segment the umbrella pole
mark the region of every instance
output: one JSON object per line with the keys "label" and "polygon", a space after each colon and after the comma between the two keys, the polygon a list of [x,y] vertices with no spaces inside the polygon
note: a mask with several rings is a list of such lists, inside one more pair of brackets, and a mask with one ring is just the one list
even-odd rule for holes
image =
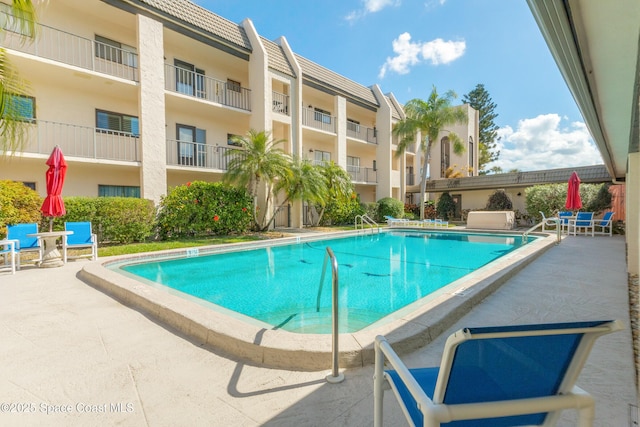
{"label": "umbrella pole", "polygon": [[50,217],[49,226],[49,232],[50,232],[54,231],[52,230],[53,224],[53,217]]}

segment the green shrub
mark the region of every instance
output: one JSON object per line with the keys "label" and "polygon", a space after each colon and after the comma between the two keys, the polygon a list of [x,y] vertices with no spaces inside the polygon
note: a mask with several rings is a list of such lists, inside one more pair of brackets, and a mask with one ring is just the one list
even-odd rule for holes
{"label": "green shrub", "polygon": [[161,201],[158,216],[158,228],[160,237],[165,238],[222,234],[243,233],[248,231],[253,221],[251,198],[245,189],[240,189],[221,183],[212,183],[200,181],[195,181],[184,185],[173,188]]}
{"label": "green shrub", "polygon": [[507,211],[513,209],[513,205],[511,200],[504,190],[497,190],[492,194],[490,195],[486,206],[486,210],[491,211]]}
{"label": "green shrub", "polygon": [[[544,185],[538,185],[525,189],[526,203],[526,207],[527,213],[538,221],[542,220],[539,211],[542,211],[547,217],[552,216],[558,211],[562,211],[566,210],[565,206],[567,193],[568,184],[548,184]],[[608,192],[608,184],[587,184],[580,184],[580,193],[583,207],[580,211],[594,212],[598,213],[610,206],[612,201]]]}
{"label": "green shrub", "polygon": [[376,221],[381,222],[386,222],[385,216],[391,216],[395,218],[403,218],[404,212],[404,205],[402,201],[392,198],[389,197],[380,199],[377,203],[378,207]]}
{"label": "green shrub", "polygon": [[448,192],[444,192],[437,201],[436,210],[438,217],[444,220],[448,220],[454,217],[455,213],[455,202],[451,196]]}
{"label": "green shrub", "polygon": [[100,197],[95,199],[96,205],[96,218],[92,225],[94,232],[97,232],[99,241],[106,241],[114,243],[122,243],[141,242],[147,240],[153,233],[155,226],[155,218],[156,210],[152,201],[143,199],[122,197]]}
{"label": "green shrub", "polygon": [[23,183],[7,180],[0,180],[0,239],[6,237],[7,230],[6,226],[21,223],[27,223],[40,222],[42,218],[40,210],[43,200],[37,192],[27,187]]}
{"label": "green shrub", "polygon": [[[72,196],[63,198],[65,205],[66,214],[61,217],[54,218],[53,225],[53,230],[64,230],[64,222],[90,221],[92,225],[92,230],[97,236],[99,244],[106,242],[113,243],[122,243],[141,242],[146,240],[153,234],[155,223],[155,208],[152,201],[143,199],[119,197],[94,197]],[[49,218],[43,218],[41,227],[49,229]]]}
{"label": "green shrub", "polygon": [[356,193],[352,193],[352,196],[344,199],[332,197],[327,201],[321,223],[323,225],[340,225],[349,224],[353,225],[357,215],[362,215],[365,211],[358,199]]}
{"label": "green shrub", "polygon": [[365,203],[361,203],[361,208],[363,212],[371,218],[371,219],[376,220],[377,216],[378,204],[375,202],[369,202]]}
{"label": "green shrub", "polygon": [[437,211],[436,206],[434,201],[430,200],[425,202],[424,213],[424,218],[427,219],[436,219],[437,217]]}

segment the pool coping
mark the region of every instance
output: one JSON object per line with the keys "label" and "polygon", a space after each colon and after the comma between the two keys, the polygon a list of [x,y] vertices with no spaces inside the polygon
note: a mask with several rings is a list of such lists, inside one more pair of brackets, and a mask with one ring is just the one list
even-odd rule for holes
{"label": "pool coping", "polygon": [[[227,356],[266,367],[313,371],[330,369],[332,364],[332,334],[303,334],[271,329],[250,323],[156,288],[112,270],[108,266],[116,263],[162,257],[171,258],[193,255],[193,248],[189,248],[102,259],[88,263],[77,275],[86,283],[190,340],[195,344]],[[408,353],[429,343],[523,268],[557,243],[555,234],[535,233],[540,238],[457,280],[432,294],[405,307],[398,318],[351,333],[340,333],[339,338],[339,359],[341,368],[366,366],[374,363],[373,343],[376,335],[384,335],[398,353]],[[290,237],[268,240],[199,247],[197,253],[216,253],[317,240],[372,232],[359,230]],[[483,232],[491,234],[517,234],[512,231],[502,232],[492,230],[450,229],[445,232]]]}

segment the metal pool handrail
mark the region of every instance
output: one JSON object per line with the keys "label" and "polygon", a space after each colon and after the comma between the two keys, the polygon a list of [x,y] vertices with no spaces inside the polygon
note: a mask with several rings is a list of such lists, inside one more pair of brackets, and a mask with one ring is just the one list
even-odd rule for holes
{"label": "metal pool handrail", "polygon": [[358,215],[355,218],[355,229],[359,229],[358,225],[359,226],[363,229],[364,229],[364,225],[365,223],[372,227],[372,233],[373,231],[373,227],[377,227],[379,233],[380,231],[380,225],[371,218],[365,213],[366,214]]}
{"label": "metal pool handrail", "polygon": [[523,233],[522,238],[524,242],[528,237],[529,233],[533,231],[544,224],[550,222],[555,222],[556,228],[557,238],[556,245],[561,243],[561,239],[561,238],[560,218],[547,218],[535,225]]}
{"label": "metal pool handrail", "polygon": [[330,383],[341,383],[344,379],[344,375],[339,372],[339,348],[338,343],[339,339],[338,322],[338,262],[333,252],[330,247],[327,247],[322,270],[317,299],[317,312],[319,312],[320,304],[320,299],[328,260],[331,259],[332,275],[332,373],[325,378]]}

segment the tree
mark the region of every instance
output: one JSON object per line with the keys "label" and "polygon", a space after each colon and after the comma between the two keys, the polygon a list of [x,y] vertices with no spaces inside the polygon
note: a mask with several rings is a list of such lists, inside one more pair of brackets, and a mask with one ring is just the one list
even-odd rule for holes
{"label": "tree", "polygon": [[496,149],[498,138],[497,133],[498,127],[494,122],[495,118],[499,115],[495,113],[496,104],[492,100],[489,94],[485,89],[483,84],[477,84],[474,90],[463,96],[462,101],[468,104],[479,112],[479,151],[478,166],[480,171],[483,171],[486,165],[498,159],[500,152]]}
{"label": "tree", "polygon": [[[10,151],[15,152],[22,149],[24,142],[24,130],[29,123],[21,119],[19,106],[15,101],[15,94],[24,94],[26,90],[26,83],[21,79],[17,70],[9,60],[4,48],[0,48],[0,150],[5,154]],[[36,14],[32,0],[13,0],[11,12],[15,18],[11,22],[11,27],[25,39],[33,39],[35,35],[35,28]],[[5,25],[0,31],[0,36],[9,27]]]}
{"label": "tree", "polygon": [[[332,161],[330,161],[319,166],[318,167],[323,177],[327,191],[328,201],[340,204],[348,200],[353,193],[353,186],[349,173]],[[320,224],[327,205],[323,199],[323,203],[319,203],[321,210],[316,221],[316,225]]]}
{"label": "tree", "polygon": [[[225,173],[224,180],[242,187],[247,188],[249,193],[253,200],[255,227],[259,232],[267,229],[275,213],[269,214],[273,198],[275,184],[278,180],[287,179],[290,172],[291,158],[281,149],[276,147],[285,140],[273,141],[269,132],[251,129],[245,137],[236,136],[231,139],[239,147],[229,150],[226,154],[230,159],[227,172]],[[258,196],[261,189],[264,189],[266,198],[264,211],[260,216],[259,211]]]}
{"label": "tree", "polygon": [[434,85],[427,101],[416,98],[408,101],[404,107],[406,118],[395,124],[393,131],[395,135],[400,136],[397,155],[401,154],[415,142],[417,132],[421,134],[423,138],[419,141],[419,149],[423,156],[420,191],[420,219],[424,219],[424,197],[426,190],[427,173],[432,145],[437,140],[440,133],[446,131],[450,140],[453,144],[453,149],[456,154],[461,154],[465,149],[464,145],[458,135],[444,128],[447,126],[467,122],[468,118],[465,110],[452,106],[452,101],[457,97],[454,91],[447,91],[444,96],[440,97]]}

